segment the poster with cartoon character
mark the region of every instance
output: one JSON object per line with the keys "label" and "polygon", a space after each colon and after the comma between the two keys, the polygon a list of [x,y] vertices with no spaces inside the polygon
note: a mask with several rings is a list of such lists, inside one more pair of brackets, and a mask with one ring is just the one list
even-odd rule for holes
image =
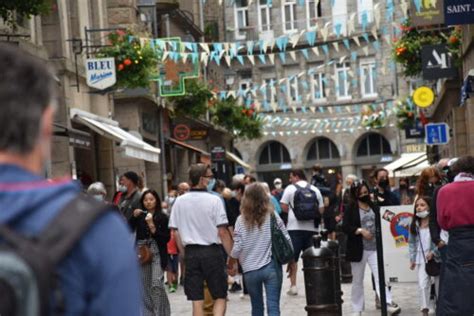
{"label": "poster with cartoon character", "polygon": [[402,206],[391,206],[381,207],[380,213],[382,217],[382,236],[384,252],[385,274],[387,279],[390,283],[399,282],[417,282],[416,272],[409,269],[409,255],[408,246],[409,228],[413,218],[413,205],[404,205]]}

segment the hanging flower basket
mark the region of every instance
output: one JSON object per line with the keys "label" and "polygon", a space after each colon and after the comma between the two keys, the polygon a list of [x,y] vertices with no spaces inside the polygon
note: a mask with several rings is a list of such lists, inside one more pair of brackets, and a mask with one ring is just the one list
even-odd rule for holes
{"label": "hanging flower basket", "polygon": [[375,110],[371,107],[370,106],[366,106],[363,110],[361,114],[362,114],[362,118],[361,125],[367,128],[378,129],[385,127],[387,123],[387,118],[383,110]]}
{"label": "hanging flower basket", "polygon": [[154,51],[148,44],[141,45],[139,39],[133,35],[130,31],[125,31],[119,30],[108,35],[109,43],[110,46],[104,48],[98,53],[98,57],[114,57],[117,77],[116,87],[121,88],[147,88],[150,84],[150,79],[154,76],[157,71],[158,64],[158,60]]}
{"label": "hanging flower basket", "polygon": [[416,120],[416,116],[415,107],[412,103],[411,106],[408,101],[405,99],[406,100],[401,100],[397,101],[395,108],[395,112],[397,119],[397,127],[402,130],[415,126]]}

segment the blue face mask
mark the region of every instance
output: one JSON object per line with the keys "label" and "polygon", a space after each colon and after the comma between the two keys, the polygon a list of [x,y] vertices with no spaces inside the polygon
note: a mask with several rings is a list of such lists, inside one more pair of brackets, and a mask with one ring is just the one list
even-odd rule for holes
{"label": "blue face mask", "polygon": [[209,180],[207,187],[207,191],[210,192],[212,191],[214,187],[216,182],[215,178],[211,178],[213,179]]}

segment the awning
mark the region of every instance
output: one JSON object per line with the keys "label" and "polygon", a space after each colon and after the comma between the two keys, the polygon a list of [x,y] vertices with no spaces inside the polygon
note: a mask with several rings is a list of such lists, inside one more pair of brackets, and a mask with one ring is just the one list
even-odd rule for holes
{"label": "awning", "polygon": [[207,152],[197,147],[191,145],[187,143],[179,141],[173,138],[168,138],[168,140],[172,143],[181,147],[185,149],[188,149],[199,153],[206,156],[210,156],[210,153]]}
{"label": "awning", "polygon": [[232,161],[248,170],[250,170],[252,169],[250,165],[246,163],[236,155],[230,152],[226,151],[226,158],[227,158]]}
{"label": "awning", "polygon": [[58,123],[52,123],[55,129],[53,132],[53,136],[68,137],[70,145],[79,148],[90,150],[92,141],[89,133],[62,125]]}
{"label": "awning", "polygon": [[414,176],[423,169],[429,166],[427,159],[426,153],[422,152],[418,153],[406,153],[402,154],[400,158],[393,162],[383,167],[389,171],[389,175],[392,177],[401,177]]}
{"label": "awning", "polygon": [[71,109],[71,117],[73,120],[86,126],[98,134],[118,142],[120,142],[120,146],[123,150],[124,155],[134,158],[141,159],[152,162],[158,163],[159,159],[160,149],[152,146],[135,136],[119,127],[119,123],[113,120],[95,115],[91,113],[77,109]]}

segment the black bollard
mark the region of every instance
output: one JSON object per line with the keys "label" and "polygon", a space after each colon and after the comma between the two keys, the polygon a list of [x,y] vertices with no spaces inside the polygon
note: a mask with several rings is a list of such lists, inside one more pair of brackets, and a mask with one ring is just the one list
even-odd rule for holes
{"label": "black bollard", "polygon": [[324,229],[321,233],[322,237],[322,245],[325,246],[333,252],[333,259],[332,266],[336,267],[334,275],[334,285],[336,300],[339,307],[339,314],[337,314],[342,316],[342,302],[343,304],[342,296],[343,294],[341,286],[340,268],[339,245],[338,241],[328,239],[328,231]]}
{"label": "black bollard", "polygon": [[345,233],[341,232],[337,232],[337,239],[339,243],[340,264],[341,270],[341,283],[351,283],[352,281],[352,275],[351,266],[350,262],[349,262],[345,260],[346,254],[347,240],[347,236]]}
{"label": "black bollard", "polygon": [[334,253],[327,247],[321,246],[321,236],[315,235],[313,238],[314,246],[305,250],[302,256],[307,305],[305,309],[307,312],[308,316],[337,316],[341,315],[341,297],[335,283],[337,266],[334,263]]}

